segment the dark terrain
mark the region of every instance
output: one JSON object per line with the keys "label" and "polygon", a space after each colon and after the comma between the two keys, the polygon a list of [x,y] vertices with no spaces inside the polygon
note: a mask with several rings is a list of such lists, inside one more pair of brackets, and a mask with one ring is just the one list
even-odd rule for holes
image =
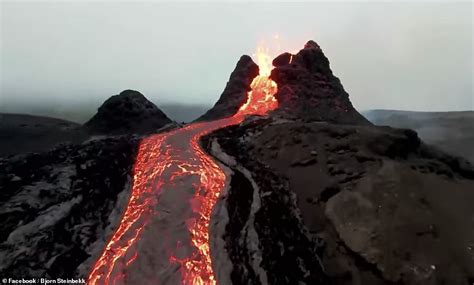
{"label": "dark terrain", "polygon": [[[470,113],[429,116],[400,113],[368,113],[365,118],[352,106],[348,94],[330,68],[329,61],[316,43],[311,41],[296,55],[283,54],[275,59],[271,78],[277,82],[279,108],[265,116],[250,116],[241,124],[221,129],[204,137],[201,146],[217,159],[230,178],[215,209],[211,237],[224,240],[224,252],[210,252],[230,260],[230,268],[216,264],[218,280],[240,284],[474,284],[474,168],[467,160],[450,154],[469,156],[469,143],[473,134]],[[0,276],[25,277],[84,277],[118,223],[126,204],[133,175],[133,165],[140,139],[145,135],[180,127],[139,92],[127,90],[106,101],[84,126],[60,120],[15,116],[6,119],[2,127],[11,134],[2,138],[1,145],[12,145],[0,160],[0,215],[4,223],[0,235]],[[246,100],[251,81],[259,69],[249,56],[243,56],[237,64],[218,102],[198,120],[212,120],[233,115]],[[39,130],[29,126],[33,120],[45,120]],[[30,143],[22,147],[21,140]]]}
{"label": "dark terrain", "polygon": [[133,165],[138,146],[139,138],[132,136],[122,136],[87,141],[81,144],[64,144],[52,150],[34,154],[20,155],[5,159],[0,159],[0,216],[2,220],[2,227],[0,233],[0,271],[2,275],[14,278],[30,278],[34,277],[53,278],[70,278],[78,275],[84,277],[90,268],[78,268],[83,262],[95,262],[87,259],[92,255],[97,255],[102,249],[108,237],[120,220],[123,210],[127,203],[132,177]]}
{"label": "dark terrain", "polygon": [[[219,144],[223,152],[235,159],[236,165],[224,163],[236,172],[243,168],[248,170],[256,184],[261,205],[276,203],[273,210],[262,211],[256,218],[265,227],[260,229],[259,237],[270,233],[272,243],[286,238],[287,249],[297,249],[294,235],[290,229],[298,224],[287,218],[281,219],[285,209],[292,209],[283,193],[296,194],[295,204],[304,225],[302,232],[308,231],[313,243],[308,249],[321,245],[318,251],[327,275],[337,284],[464,284],[468,284],[474,275],[474,211],[471,206],[474,196],[474,171],[469,164],[433,149],[423,144],[413,131],[369,126],[362,127],[337,125],[321,122],[282,121],[270,119],[261,119],[239,126],[218,131],[207,139]],[[242,182],[229,190],[228,205],[249,199],[242,189],[247,182]],[[284,255],[279,258],[271,257],[276,262],[290,259]],[[279,229],[272,234],[264,229]],[[233,218],[228,224],[237,222]]]}

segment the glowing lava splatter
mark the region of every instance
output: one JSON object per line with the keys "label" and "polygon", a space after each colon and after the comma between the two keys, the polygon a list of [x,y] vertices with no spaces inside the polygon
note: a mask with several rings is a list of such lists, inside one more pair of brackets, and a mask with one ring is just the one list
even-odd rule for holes
{"label": "glowing lava splatter", "polygon": [[[248,100],[234,116],[216,121],[197,123],[166,133],[154,135],[146,138],[141,142],[134,168],[134,178],[131,196],[122,220],[100,257],[96,262],[88,278],[88,284],[112,284],[127,283],[125,271],[142,255],[137,248],[137,242],[147,229],[146,227],[155,216],[159,215],[160,199],[164,191],[172,191],[172,186],[188,177],[197,177],[198,182],[193,184],[194,192],[190,201],[192,208],[192,215],[186,218],[186,223],[189,234],[189,239],[175,241],[176,248],[169,250],[169,262],[181,264],[181,284],[217,284],[212,268],[209,244],[209,227],[212,210],[225,183],[226,177],[223,171],[219,166],[209,155],[204,152],[199,143],[201,137],[215,130],[231,125],[240,123],[246,115],[253,114],[262,115],[278,107],[278,103],[273,96],[277,90],[277,84],[269,78],[271,67],[271,59],[263,48],[259,48],[256,55],[260,73],[251,83],[252,90],[248,93]],[[186,242],[192,248],[191,253],[184,257],[177,257],[178,247]]]}

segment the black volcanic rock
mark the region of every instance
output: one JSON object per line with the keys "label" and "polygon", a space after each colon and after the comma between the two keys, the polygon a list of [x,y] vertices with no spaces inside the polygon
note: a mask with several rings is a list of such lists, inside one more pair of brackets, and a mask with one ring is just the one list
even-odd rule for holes
{"label": "black volcanic rock", "polygon": [[[262,257],[259,270],[265,272],[268,284],[471,284],[474,279],[473,232],[474,210],[471,202],[474,198],[474,167],[463,159],[449,156],[421,142],[414,131],[369,125],[348,125],[323,122],[305,122],[301,120],[282,120],[271,117],[247,120],[240,124],[218,130],[203,138],[203,146],[234,173],[223,199],[229,216],[224,236],[230,259],[233,263],[234,284],[256,284],[252,273],[258,272],[250,262],[254,256]],[[256,231],[251,242],[252,230]]]}
{"label": "black volcanic rock", "polygon": [[279,107],[276,113],[283,117],[296,118],[300,118],[306,121],[325,121],[348,124],[359,124],[366,125],[370,124],[365,118],[356,111],[349,100],[349,96],[344,89],[339,79],[333,75],[330,66],[329,61],[320,48],[315,42],[309,41],[301,51],[291,57],[288,53],[284,53],[276,58],[273,63],[276,67],[272,71],[270,76],[278,85],[278,91],[275,96],[279,103]]}
{"label": "black volcanic rock", "polygon": [[278,56],[272,61],[272,65],[276,67],[282,66],[288,64],[289,64],[292,59],[292,55],[290,53],[286,52]]}
{"label": "black volcanic rock", "polygon": [[106,100],[99,108],[97,113],[83,126],[92,133],[99,134],[128,134],[135,133],[137,134],[152,133],[172,122],[156,105],[146,99],[144,95],[137,91],[131,90],[124,90],[119,95],[115,95]]}
{"label": "black volcanic rock", "polygon": [[195,121],[206,121],[224,118],[234,115],[238,110],[246,101],[248,97],[247,93],[251,90],[250,85],[252,81],[259,73],[259,68],[248,55],[243,55],[239,60],[227,83],[225,88],[219,99],[214,106]]}
{"label": "black volcanic rock", "polygon": [[2,223],[0,230],[0,275],[18,279],[25,278],[61,278],[86,277],[91,265],[98,257],[110,236],[121,219],[129,197],[131,188],[133,165],[139,145],[139,136],[121,136],[92,139],[81,144],[65,144],[46,152],[14,156],[0,160],[0,216]]}

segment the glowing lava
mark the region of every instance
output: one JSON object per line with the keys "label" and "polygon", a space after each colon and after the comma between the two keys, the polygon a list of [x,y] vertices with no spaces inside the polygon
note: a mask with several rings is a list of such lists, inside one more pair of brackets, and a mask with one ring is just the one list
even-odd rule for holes
{"label": "glowing lava", "polygon": [[263,115],[272,110],[277,109],[278,103],[274,96],[277,91],[277,84],[269,78],[272,67],[271,58],[265,50],[261,47],[258,47],[256,55],[259,68],[259,75],[254,78],[251,84],[251,90],[248,94],[248,99],[246,103],[241,106],[236,116],[241,116],[253,114],[256,115]]}
{"label": "glowing lava", "polygon": [[[168,262],[181,264],[181,284],[216,284],[216,280],[213,272],[209,244],[209,227],[212,210],[225,184],[226,177],[219,165],[199,146],[201,137],[215,130],[239,123],[248,115],[253,114],[262,115],[278,107],[278,103],[273,96],[277,90],[277,84],[268,77],[272,68],[270,57],[263,48],[258,48],[256,56],[261,73],[252,81],[247,101],[234,116],[216,121],[195,123],[173,131],[148,137],[141,141],[134,169],[134,178],[131,196],[123,217],[117,229],[94,266],[88,278],[88,284],[116,284],[127,283],[127,271],[140,259],[141,253],[138,249],[137,243],[146,232],[151,221],[160,215],[161,197],[168,191],[173,191],[184,181],[198,180],[193,184],[194,194],[190,197],[191,215],[185,218],[189,238],[181,238],[174,241],[176,248],[169,249]],[[180,250],[183,244],[191,248],[190,253],[183,257]]]}

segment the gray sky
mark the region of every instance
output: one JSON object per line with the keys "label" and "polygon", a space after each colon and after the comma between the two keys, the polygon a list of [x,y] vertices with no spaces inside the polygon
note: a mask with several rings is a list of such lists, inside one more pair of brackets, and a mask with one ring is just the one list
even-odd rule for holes
{"label": "gray sky", "polygon": [[137,89],[157,104],[174,102],[185,103],[213,104],[219,96],[240,55],[253,53],[258,42],[263,39],[269,39],[276,33],[280,35],[282,50],[294,51],[310,39],[317,41],[329,59],[333,71],[341,80],[355,107],[361,110],[378,108],[414,110],[473,110],[472,49],[472,3],[334,3],[213,3],[121,3],[117,2],[91,3],[71,2],[17,3],[3,1],[1,5],[1,103],[4,107],[19,101],[28,104],[76,104],[88,102],[100,102],[124,89]]}

